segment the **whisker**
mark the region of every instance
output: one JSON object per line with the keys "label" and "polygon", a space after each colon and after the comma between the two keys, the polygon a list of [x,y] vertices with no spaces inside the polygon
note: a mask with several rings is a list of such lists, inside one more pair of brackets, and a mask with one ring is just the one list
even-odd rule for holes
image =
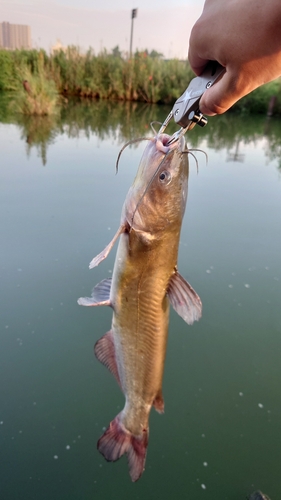
{"label": "whisker", "polygon": [[200,152],[204,154],[206,159],[206,165],[208,162],[208,157],[207,153],[203,150],[199,148],[192,148],[188,151],[195,151]]}
{"label": "whisker", "polygon": [[116,163],[116,175],[118,172],[118,168],[119,162],[121,155],[125,149],[126,147],[130,145],[141,141],[148,140],[152,141],[154,139],[152,138],[146,137],[142,137],[140,138],[134,139],[128,142],[123,146],[119,152]]}
{"label": "whisker", "polygon": [[189,149],[182,151],[182,153],[189,154],[194,158],[196,163],[197,172],[198,174],[199,169],[199,165],[198,161],[196,157],[193,153],[193,151],[195,151],[200,152],[204,154],[206,158],[206,165],[208,162],[208,156],[206,152],[201,149],[195,148],[191,148],[193,149]]}
{"label": "whisker", "polygon": [[158,135],[158,133],[155,129],[153,125],[155,124],[159,124],[161,127],[162,123],[158,121],[152,121],[150,124],[150,126],[155,135]]}
{"label": "whisker", "polygon": [[187,153],[191,155],[194,159],[196,163],[197,172],[197,174],[199,170],[199,166],[198,161],[195,155],[190,151],[186,151]]}

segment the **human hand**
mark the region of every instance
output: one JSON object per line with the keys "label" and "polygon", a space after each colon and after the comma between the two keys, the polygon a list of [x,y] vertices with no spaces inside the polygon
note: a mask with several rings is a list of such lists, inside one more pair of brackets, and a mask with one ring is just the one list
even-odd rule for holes
{"label": "human hand", "polygon": [[208,61],[213,60],[217,61],[227,69],[222,78],[213,86],[205,92],[200,101],[200,111],[207,115],[221,114],[228,110],[233,104],[256,88],[276,78],[281,75],[281,0],[218,0],[206,0],[202,14],[194,26],[191,32],[188,57],[192,69],[197,75],[201,74]]}

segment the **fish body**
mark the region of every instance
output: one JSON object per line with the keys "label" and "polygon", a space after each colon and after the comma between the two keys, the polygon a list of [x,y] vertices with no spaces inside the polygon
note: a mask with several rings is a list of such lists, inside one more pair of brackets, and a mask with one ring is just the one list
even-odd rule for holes
{"label": "fish body", "polygon": [[164,410],[164,403],[162,393],[162,382],[167,343],[170,303],[183,319],[190,324],[201,317],[202,304],[197,294],[177,271],[177,263],[180,232],[187,199],[188,175],[188,156],[184,150],[184,138],[170,146],[166,146],[170,136],[163,134],[150,141],[145,150],[135,180],[126,197],[122,211],[120,228],[108,246],[91,262],[90,267],[95,267],[107,256],[118,237],[120,237],[112,278],[104,280],[94,288],[90,298],[80,298],[77,303],[88,306],[109,305],[113,308],[112,328],[96,343],[95,352],[98,359],[109,368],[119,383],[126,399],[124,408],[110,424],[98,443],[98,448],[108,461],[113,461],[127,452],[130,474],[133,481],[137,480],[143,472],[148,441],[150,409],[153,405],[161,414]]}

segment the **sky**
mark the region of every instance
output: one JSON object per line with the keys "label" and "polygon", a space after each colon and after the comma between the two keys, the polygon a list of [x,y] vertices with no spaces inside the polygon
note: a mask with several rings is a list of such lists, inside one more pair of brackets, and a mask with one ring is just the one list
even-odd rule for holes
{"label": "sky", "polygon": [[187,57],[189,34],[194,23],[198,18],[202,11],[204,0],[82,0],[0,0],[0,22],[6,21],[15,24],[28,24],[31,28],[32,44],[34,48],[43,48],[49,52],[52,46],[59,40],[64,46],[71,45],[78,45],[83,51],[92,46],[96,54],[105,49],[109,51],[118,46],[123,53],[128,53],[130,46],[131,20],[131,9],[138,8],[137,16],[134,20],[133,31],[133,50],[153,49],[163,54],[167,58],[176,57],[182,59]]}

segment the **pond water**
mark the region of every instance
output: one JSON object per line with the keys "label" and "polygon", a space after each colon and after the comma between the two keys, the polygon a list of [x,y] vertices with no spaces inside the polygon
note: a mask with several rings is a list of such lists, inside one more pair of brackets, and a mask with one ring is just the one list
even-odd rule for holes
{"label": "pond water", "polygon": [[165,107],[106,103],[70,103],[56,119],[17,119],[8,114],[6,103],[2,102],[0,116],[1,266],[0,369],[0,451],[1,463],[0,498],[4,500],[59,500],[172,499],[241,500],[258,488],[274,500],[280,499],[281,426],[281,122],[263,117],[229,115],[210,119],[206,129],[196,127],[187,136],[188,146],[203,149],[208,155],[208,164],[201,153],[196,153],[199,164],[198,174],[194,160],[190,159],[189,194],[180,243],[178,268],[200,295],[203,303],[203,319],[189,327],[172,310],[163,388],[166,414],[160,416],[152,409],[150,421],[150,438],[145,473],[136,484],[130,482],[126,457],[114,464],[106,462],[96,449],[96,442],[109,422],[123,407],[124,399],[113,377],[94,357],[93,344],[111,327],[111,308],[82,308],[77,305],[77,297],[88,295],[93,286],[112,272],[116,248],[100,266],[90,271],[88,263],[110,240],[118,227],[123,200],[136,172],[145,143],[133,145],[124,151],[116,177],[115,164],[119,150],[126,141],[150,134],[149,122],[164,119],[168,111]]}

